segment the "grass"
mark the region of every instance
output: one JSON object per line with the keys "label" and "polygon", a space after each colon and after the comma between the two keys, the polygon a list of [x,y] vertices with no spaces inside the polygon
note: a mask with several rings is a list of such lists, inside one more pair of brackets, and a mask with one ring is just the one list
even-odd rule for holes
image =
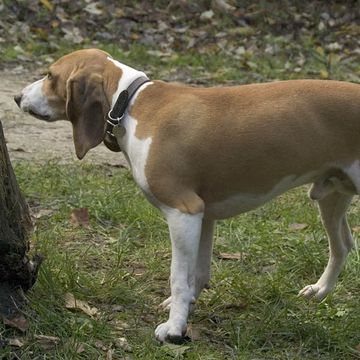
{"label": "grass", "polygon": [[[37,283],[29,295],[30,303],[25,311],[31,327],[21,336],[13,330],[0,327],[1,338],[20,337],[25,346],[16,350],[8,346],[1,350],[3,356],[15,353],[21,359],[103,359],[110,348],[114,351],[113,358],[150,359],[182,358],[187,359],[360,359],[358,329],[360,311],[358,306],[360,262],[356,252],[352,253],[335,292],[319,305],[296,297],[298,290],[319,277],[327,259],[327,243],[314,205],[306,196],[306,189],[302,188],[291,192],[257,210],[218,224],[214,251],[212,287],[201,295],[196,311],[190,317],[194,340],[177,349],[161,346],[155,341],[153,333],[155,326],[166,318],[167,314],[158,311],[157,306],[169,293],[168,283],[170,254],[167,226],[158,211],[149,205],[133,182],[127,169],[75,164],[64,166],[50,160],[44,167],[18,162],[15,168],[19,183],[31,206],[35,212],[46,209],[50,215],[38,218],[32,239],[33,250],[42,253],[46,259],[41,269]],[[93,318],[80,311],[73,311],[65,307],[65,297],[68,292],[100,310]],[[90,213],[90,229],[75,227],[68,221],[72,208],[87,207]],[[46,350],[38,340],[37,335],[55,336],[61,339]],[[223,260],[218,255],[223,252],[244,254],[242,260]],[[360,210],[354,202],[349,211],[350,224],[355,225]],[[123,337],[127,339],[131,352],[119,345],[117,339]],[[302,223],[308,226],[302,230],[291,230],[291,223]]]}
{"label": "grass", "polygon": [[[25,311],[31,327],[24,335],[0,325],[0,339],[19,337],[24,344],[21,348],[6,346],[0,350],[0,356],[24,360],[45,359],[110,359],[109,350],[113,359],[168,359],[311,360],[360,359],[360,341],[359,330],[360,261],[357,251],[352,252],[334,292],[319,304],[297,298],[297,292],[306,285],[315,282],[321,274],[327,261],[327,241],[315,206],[307,197],[305,188],[294,190],[256,210],[218,223],[212,268],[213,272],[211,287],[201,295],[194,313],[190,317],[193,340],[178,348],[161,346],[154,340],[154,328],[168,316],[156,308],[169,294],[170,245],[167,226],[159,212],[149,205],[133,182],[128,170],[101,166],[71,164],[66,166],[50,161],[43,166],[21,162],[17,163],[15,169],[20,186],[34,211],[46,210],[49,215],[38,218],[32,238],[33,250],[42,253],[46,259],[41,268],[37,282],[29,295],[30,304]],[[359,81],[359,63],[355,57],[345,57],[322,48],[316,38],[308,34],[302,35],[295,44],[283,37],[270,33],[264,36],[264,43],[279,50],[274,54],[248,50],[237,59],[211,47],[204,54],[192,49],[162,57],[144,44],[131,43],[126,51],[110,44],[101,46],[116,58],[136,68],[143,69],[153,78],[170,79],[218,85],[267,81],[272,79],[319,78]],[[56,48],[41,42],[29,42],[23,46],[24,51],[45,62],[49,55],[55,59],[76,48],[59,40]],[[67,292],[99,309],[95,317],[65,308]],[[69,220],[72,209],[86,207],[90,213],[90,228],[75,228]],[[11,45],[3,47],[3,61],[18,59],[18,51]],[[358,225],[360,208],[355,201],[349,211],[349,221],[354,226]],[[243,253],[242,260],[224,260],[219,257],[219,253]],[[38,335],[56,336],[60,340],[47,346],[39,341]],[[307,224],[306,228],[297,231],[290,228],[293,223]],[[127,338],[128,345],[119,344],[119,338]],[[245,36],[239,38],[247,45]]]}

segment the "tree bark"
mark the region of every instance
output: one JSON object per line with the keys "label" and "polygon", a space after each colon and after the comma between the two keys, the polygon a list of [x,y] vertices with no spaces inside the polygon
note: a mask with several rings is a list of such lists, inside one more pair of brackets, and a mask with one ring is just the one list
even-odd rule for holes
{"label": "tree bark", "polygon": [[21,301],[21,292],[29,290],[36,280],[37,271],[41,262],[41,256],[35,255],[31,261],[27,255],[29,248],[29,234],[32,229],[32,224],[27,203],[22,195],[12,168],[5,141],[2,125],[0,120],[0,313],[5,315],[11,313],[13,308],[19,306],[18,301]]}

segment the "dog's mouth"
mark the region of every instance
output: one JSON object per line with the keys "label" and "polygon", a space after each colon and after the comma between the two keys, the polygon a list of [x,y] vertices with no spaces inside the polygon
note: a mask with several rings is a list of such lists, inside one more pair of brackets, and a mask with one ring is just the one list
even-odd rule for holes
{"label": "dog's mouth", "polygon": [[29,108],[28,112],[30,115],[38,119],[46,121],[50,121],[51,119],[49,115],[45,115],[37,113],[34,111],[30,109]]}

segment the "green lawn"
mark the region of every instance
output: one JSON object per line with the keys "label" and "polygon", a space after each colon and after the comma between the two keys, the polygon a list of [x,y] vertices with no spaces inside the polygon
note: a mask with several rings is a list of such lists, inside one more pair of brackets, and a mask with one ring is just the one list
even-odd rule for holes
{"label": "green lawn", "polygon": [[[124,169],[76,164],[65,166],[52,161],[44,166],[17,163],[15,168],[19,183],[34,212],[39,217],[32,239],[34,249],[46,256],[37,282],[29,295],[30,303],[26,310],[30,325],[29,330],[23,335],[15,330],[0,328],[1,338],[19,338],[24,345],[20,348],[5,347],[1,354],[16,354],[21,360],[48,359],[105,359],[111,351],[113,359],[165,359],[169,358],[200,359],[351,359],[360,358],[360,352],[356,350],[360,342],[359,332],[360,310],[358,305],[360,260],[355,250],[351,255],[334,293],[320,304],[298,298],[297,293],[302,287],[317,280],[327,261],[327,243],[315,206],[307,197],[305,187],[292,191],[259,209],[218,224],[212,269],[213,273],[211,288],[202,294],[195,311],[189,318],[193,340],[177,348],[159,345],[154,338],[154,327],[168,316],[156,308],[169,293],[168,281],[170,257],[170,246],[166,224],[158,211],[148,204],[132,180],[129,172]],[[69,220],[72,209],[81,207],[88,208],[90,215],[90,228],[75,227]],[[65,307],[68,292],[98,310],[94,316]],[[354,202],[349,211],[350,224],[356,226],[360,209]],[[239,260],[227,260],[219,258],[221,253],[240,253],[244,256]],[[39,335],[58,337],[47,346],[39,340]],[[293,224],[305,224],[300,231]]]}
{"label": "green lawn", "polygon": [[[316,282],[327,262],[328,246],[315,204],[308,199],[305,188],[294,190],[255,211],[218,223],[212,268],[211,288],[201,295],[195,311],[189,318],[192,340],[179,347],[161,346],[154,339],[154,328],[168,316],[157,307],[169,294],[170,243],[166,223],[159,212],[148,204],[126,169],[74,164],[64,166],[52,161],[42,166],[23,162],[16,163],[15,169],[20,186],[38,219],[32,238],[33,250],[42,253],[45,257],[37,282],[29,295],[30,302],[25,311],[31,328],[24,334],[0,325],[0,346],[4,338],[20,339],[23,346],[1,346],[0,358],[28,360],[41,359],[165,359],[314,360],[343,360],[360,358],[360,275],[360,260],[357,250],[353,251],[333,293],[320,304],[298,298],[297,293],[303,286]],[[22,49],[15,48],[13,38],[0,44],[3,62],[22,63],[26,70],[35,61],[23,62],[18,52],[43,64],[79,47],[99,47],[111,53],[116,59],[144,71],[153,79],[174,80],[203,85],[237,84],[281,79],[312,78],[345,80],[359,82],[360,66],[357,43],[359,27],[346,21],[335,27],[324,25],[323,2],[262,2],[245,1],[251,12],[250,26],[241,26],[225,17],[214,23],[199,23],[198,16],[184,20],[179,16],[179,25],[189,27],[182,36],[171,24],[167,31],[175,40],[169,49],[161,42],[159,49],[140,41],[148,27],[158,26],[152,20],[146,24],[141,21],[135,24],[134,37],[123,47],[115,42],[95,42],[86,38],[80,46],[60,39],[55,42],[20,36]],[[87,208],[90,214],[90,228],[80,228],[70,224],[70,215],[74,208]],[[69,294],[91,306],[96,314],[91,316],[80,310],[67,308]],[[186,36],[196,35],[200,30],[210,35],[210,40],[198,42],[196,46],[187,48]],[[360,208],[355,201],[349,210],[349,222],[358,232]],[[239,260],[222,260],[222,253],[241,254]],[[304,26],[289,20],[289,15],[304,19]],[[340,2],[333,2],[331,8],[347,8]],[[221,46],[222,32],[226,32],[226,42]],[[45,340],[40,335],[56,337]]]}

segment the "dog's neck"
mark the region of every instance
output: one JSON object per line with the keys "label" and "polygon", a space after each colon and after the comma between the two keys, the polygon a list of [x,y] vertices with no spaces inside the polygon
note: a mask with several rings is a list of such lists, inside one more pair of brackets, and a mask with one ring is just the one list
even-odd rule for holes
{"label": "dog's neck", "polygon": [[[134,69],[113,59],[109,57],[108,59],[117,67],[121,70],[121,77],[119,78],[117,87],[115,92],[111,94],[111,96],[109,99],[110,108],[113,109],[116,103],[119,96],[124,90],[128,90],[130,85],[135,80],[142,77],[146,77],[145,73]],[[121,151],[121,149],[116,138],[108,133],[111,132],[112,134],[113,127],[108,125],[107,123],[104,138],[104,144],[112,151],[116,152]],[[129,107],[131,107],[136,97],[135,95],[128,104]]]}
{"label": "dog's neck", "polygon": [[143,76],[147,77],[145,73],[132,68],[115,60],[111,58],[108,59],[111,61],[118,67],[122,70],[122,74],[120,79],[119,80],[118,86],[116,91],[112,96],[111,103],[111,107],[113,107],[121,92],[127,89],[132,82],[139,77]]}

